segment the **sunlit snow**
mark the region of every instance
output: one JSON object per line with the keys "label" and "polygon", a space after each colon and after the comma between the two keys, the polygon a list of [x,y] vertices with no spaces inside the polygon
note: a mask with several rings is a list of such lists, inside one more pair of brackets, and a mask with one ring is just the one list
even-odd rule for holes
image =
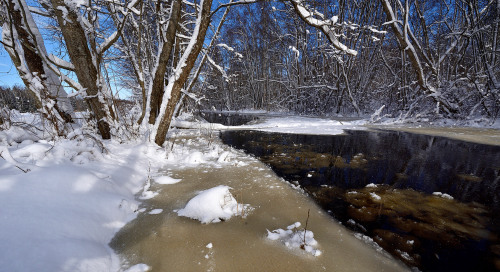
{"label": "sunlit snow", "polygon": [[267,238],[271,240],[279,241],[287,247],[293,249],[302,249],[314,256],[319,256],[323,253],[318,248],[318,242],[314,238],[314,233],[309,230],[299,230],[300,225],[301,226],[300,222],[297,222],[288,226],[286,230],[282,229],[278,229],[271,231],[268,230]]}
{"label": "sunlit snow", "polygon": [[234,197],[229,191],[230,187],[223,185],[222,185],[199,192],[196,196],[189,201],[184,208],[177,211],[177,215],[199,220],[202,224],[215,223],[228,220],[234,216],[245,216],[252,208],[247,204],[238,204]]}

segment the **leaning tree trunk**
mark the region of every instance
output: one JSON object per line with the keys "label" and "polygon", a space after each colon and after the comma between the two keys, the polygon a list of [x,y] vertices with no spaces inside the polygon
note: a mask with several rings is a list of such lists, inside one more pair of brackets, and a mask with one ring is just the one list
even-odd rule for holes
{"label": "leaning tree trunk", "polygon": [[155,143],[161,146],[164,143],[176,106],[180,99],[181,95],[181,90],[187,79],[203,46],[207,29],[210,22],[210,12],[212,0],[201,0],[200,7],[201,8],[192,37],[176,68],[170,77],[162,101],[160,113],[155,123],[153,134]]}
{"label": "leaning tree trunk", "polygon": [[154,124],[159,113],[160,107],[162,103],[162,99],[164,94],[165,82],[164,78],[167,71],[167,64],[172,55],[172,50],[174,42],[176,38],[176,31],[181,13],[181,0],[174,0],[172,4],[171,15],[167,28],[160,51],[155,69],[153,81],[151,85],[150,96],[150,104],[149,123]]}
{"label": "leaning tree trunk", "polygon": [[6,50],[9,54],[27,88],[33,95],[36,100],[36,106],[51,123],[59,135],[63,135],[64,123],[73,121],[72,118],[73,109],[57,75],[49,66],[47,58],[47,54],[42,37],[38,29],[24,0],[4,0],[1,4],[6,16],[3,28],[3,43]]}
{"label": "leaning tree trunk", "polygon": [[51,0],[58,23],[61,29],[71,62],[73,63],[75,72],[79,82],[86,91],[87,95],[86,99],[92,111],[97,122],[98,129],[103,139],[111,139],[109,122],[111,118],[106,109],[106,105],[98,83],[100,79],[99,73],[97,67],[97,59],[92,54],[88,46],[88,40],[84,28],[81,24],[77,11],[67,6],[63,0]]}

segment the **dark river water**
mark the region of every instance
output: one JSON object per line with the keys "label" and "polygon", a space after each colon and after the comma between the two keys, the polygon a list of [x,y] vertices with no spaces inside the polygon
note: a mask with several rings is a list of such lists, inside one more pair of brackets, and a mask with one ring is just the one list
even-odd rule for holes
{"label": "dark river water", "polygon": [[253,154],[267,164],[279,175],[290,182],[299,185],[321,206],[345,226],[371,239],[390,253],[412,267],[416,267],[422,271],[500,271],[500,147],[469,143],[451,139],[400,132],[378,131],[348,131],[346,135],[325,136],[284,134],[253,131],[223,131],[220,136],[224,143]]}
{"label": "dark river water", "polygon": [[199,112],[200,116],[206,120],[211,123],[218,123],[229,126],[239,126],[247,123],[251,121],[259,119],[260,115],[258,114],[250,114],[228,113],[205,112],[204,112]]}

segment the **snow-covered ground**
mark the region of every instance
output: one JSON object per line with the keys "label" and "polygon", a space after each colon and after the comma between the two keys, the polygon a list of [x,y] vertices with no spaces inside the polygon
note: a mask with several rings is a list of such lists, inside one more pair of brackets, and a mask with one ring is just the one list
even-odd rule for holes
{"label": "snow-covered ground", "polygon": [[234,112],[231,111],[227,112],[218,112],[221,114],[231,114],[258,115],[261,119],[251,124],[239,126],[225,126],[221,124],[204,122],[173,121],[173,125],[183,128],[193,128],[209,130],[240,130],[244,129],[270,132],[321,135],[335,135],[344,133],[347,130],[360,130],[375,129],[405,131],[414,133],[446,137],[466,141],[494,145],[500,145],[500,119],[495,121],[482,119],[477,119],[465,121],[460,121],[445,119],[433,121],[429,121],[414,119],[382,118],[371,116],[363,118],[319,118],[298,116],[294,116],[275,112],[267,113],[259,111],[248,111]]}
{"label": "snow-covered ground", "polygon": [[364,125],[367,124],[367,120],[345,121],[341,121],[329,119],[304,117],[292,116],[288,116],[286,117],[277,117],[265,119],[263,123],[251,125],[241,126],[244,129],[251,129],[270,132],[305,134],[326,135],[334,135],[343,133],[345,129],[359,129],[357,130],[365,129]]}
{"label": "snow-covered ground", "polygon": [[[35,142],[28,140],[9,146],[2,142],[0,148],[0,239],[0,270],[5,271],[118,271],[121,265],[117,255],[109,248],[108,243],[117,231],[136,216],[136,212],[139,203],[133,195],[142,189],[148,175],[148,168],[159,167],[163,151],[152,145],[142,143],[136,144],[121,144],[111,141],[103,143],[107,153],[102,153],[101,147],[93,139],[79,136],[72,140],[46,141],[42,140]],[[0,131],[1,136],[11,137],[11,131]]]}
{"label": "snow-covered ground", "polygon": [[[0,271],[119,271],[122,263],[108,244],[117,231],[136,216],[139,203],[135,195],[143,189],[150,174],[163,165],[165,150],[147,142],[123,143],[116,141],[98,141],[98,137],[78,127],[66,137],[55,140],[48,140],[48,135],[35,128],[40,123],[33,115],[16,113],[14,121],[24,123],[23,128],[19,126],[4,127],[0,134]],[[158,182],[172,183],[176,180],[164,178]]]}
{"label": "snow-covered ground", "polygon": [[262,115],[262,113],[255,113],[263,117],[257,123],[238,126],[227,126],[215,123],[201,122],[195,123],[182,120],[173,122],[173,125],[182,128],[192,128],[218,130],[229,130],[233,129],[242,130],[256,130],[270,132],[304,134],[327,135],[334,135],[343,133],[347,129],[351,129],[364,130],[368,121],[364,119],[360,120],[345,121],[323,118],[317,118],[297,116],[288,116],[276,113],[268,115]]}

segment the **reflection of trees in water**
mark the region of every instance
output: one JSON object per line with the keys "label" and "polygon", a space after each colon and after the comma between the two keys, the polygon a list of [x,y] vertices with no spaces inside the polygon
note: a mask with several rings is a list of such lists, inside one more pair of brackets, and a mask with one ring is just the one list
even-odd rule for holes
{"label": "reflection of trees in water", "polygon": [[[244,131],[232,131],[220,134],[224,142],[258,156],[280,175],[291,181],[297,181],[326,211],[331,210],[333,216],[351,228],[369,235],[381,246],[407,264],[431,271],[452,267],[459,272],[470,268],[492,270],[495,262],[500,261],[498,234],[500,203],[499,173],[500,147],[463,142],[445,138],[398,132],[382,132],[350,131],[348,135],[327,136],[282,134]],[[453,200],[431,195],[434,191],[453,195]],[[370,183],[383,184],[373,188],[364,187]]]}
{"label": "reflection of trees in water", "polygon": [[495,206],[500,206],[499,194],[500,147],[463,142],[444,138],[400,132],[379,132],[351,131],[348,136],[344,135],[329,136],[311,135],[275,134],[260,132],[234,131],[222,133],[222,137],[225,142],[259,156],[278,173],[307,185],[333,185],[343,188],[360,188],[370,183],[390,185],[394,188],[410,188],[427,193],[438,192],[447,193],[462,201],[475,201]]}
{"label": "reflection of trees in water", "polygon": [[200,114],[202,118],[211,123],[219,123],[224,125],[233,126],[237,126],[245,124],[251,121],[259,119],[258,118],[258,116],[254,115],[236,114],[238,113],[234,114],[211,112],[201,112]]}

